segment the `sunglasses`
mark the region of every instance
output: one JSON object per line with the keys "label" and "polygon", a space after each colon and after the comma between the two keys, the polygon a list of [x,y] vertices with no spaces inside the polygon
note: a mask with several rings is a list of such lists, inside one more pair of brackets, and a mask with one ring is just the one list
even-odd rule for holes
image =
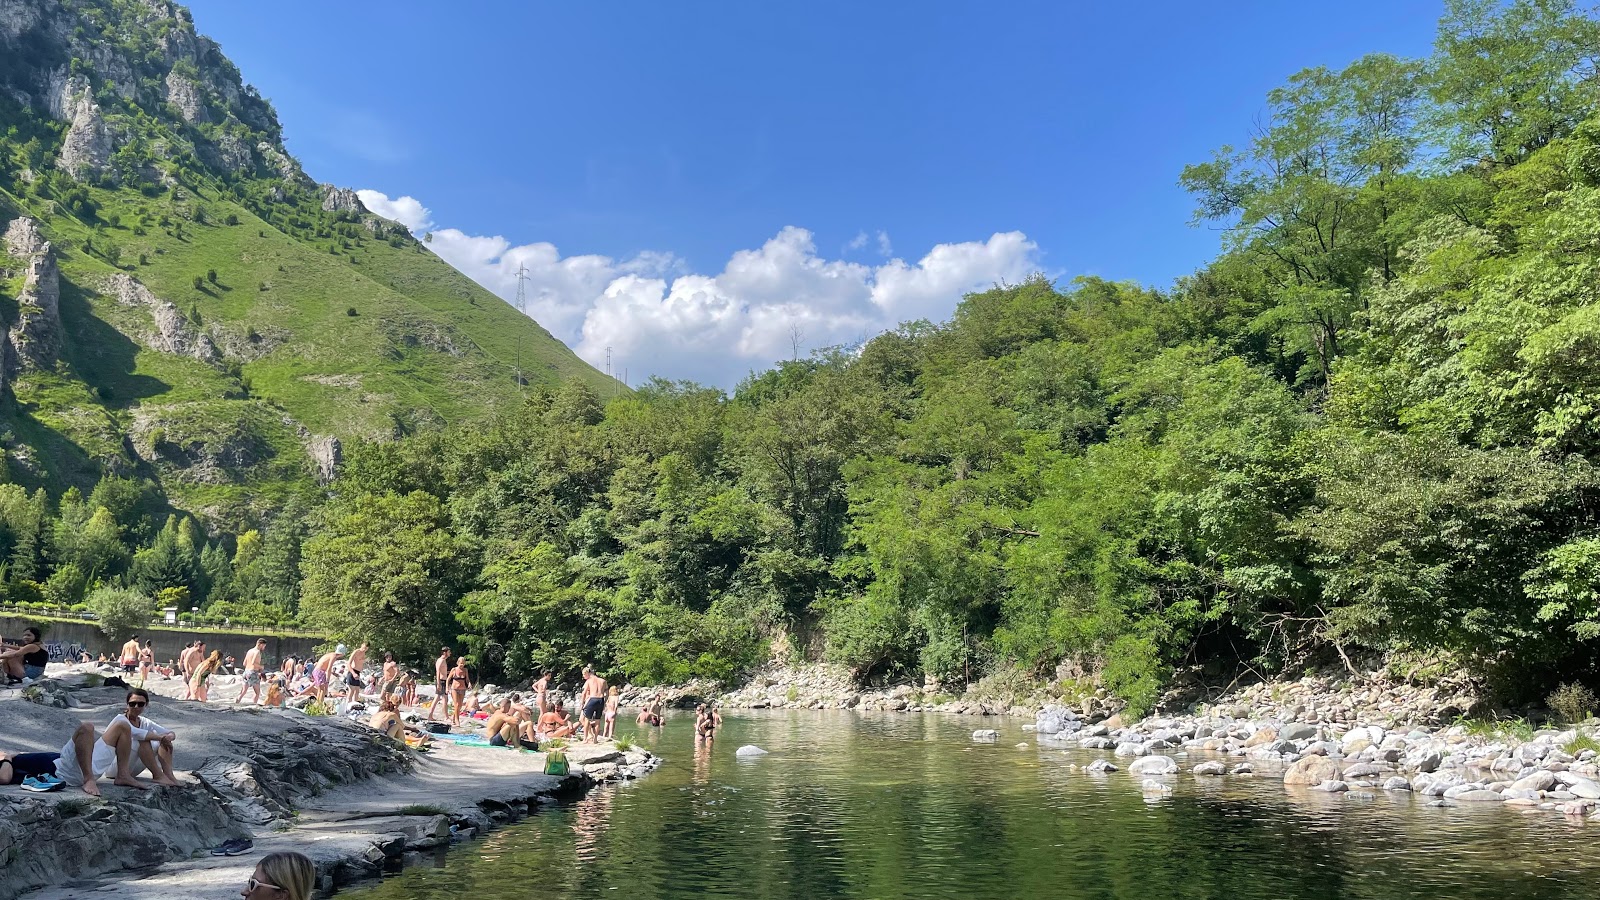
{"label": "sunglasses", "polygon": [[142,708],[147,706],[147,701],[128,701],[126,705],[131,708]]}
{"label": "sunglasses", "polygon": [[259,887],[264,887],[275,890],[284,890],[281,887],[261,881],[251,876],[247,882],[247,892],[253,892]]}

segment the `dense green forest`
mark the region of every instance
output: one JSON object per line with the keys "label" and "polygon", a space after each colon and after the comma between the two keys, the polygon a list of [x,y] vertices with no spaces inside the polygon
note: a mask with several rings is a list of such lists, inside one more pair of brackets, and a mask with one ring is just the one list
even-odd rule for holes
{"label": "dense green forest", "polygon": [[921,323],[749,377],[733,394],[665,380],[606,405],[581,386],[541,390],[491,428],[448,430],[358,449],[305,547],[302,610],[311,623],[420,654],[462,632],[490,675],[572,668],[591,658],[638,682],[728,676],[767,657],[770,642],[849,665],[862,677],[912,677],[957,684],[1005,668],[1049,678],[1065,661],[1145,709],[1179,667],[1244,665],[1266,673],[1308,661],[1386,652],[1471,669],[1507,696],[1594,673],[1600,626],[1600,477],[1600,108],[1596,101],[1600,22],[1562,0],[1451,0],[1428,60],[1366,56],[1341,71],[1306,69],[1271,94],[1258,128],[1180,175],[1202,222],[1224,229],[1222,255],[1167,290],[1086,278],[1058,286],[1040,277],[966,297],[947,324]]}

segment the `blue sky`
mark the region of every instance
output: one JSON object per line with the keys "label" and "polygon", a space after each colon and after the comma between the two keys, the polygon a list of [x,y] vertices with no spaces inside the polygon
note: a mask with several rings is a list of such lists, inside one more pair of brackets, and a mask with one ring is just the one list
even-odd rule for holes
{"label": "blue sky", "polygon": [[910,317],[946,318],[963,292],[1039,269],[1057,278],[1088,274],[1167,285],[1216,253],[1217,232],[1187,225],[1191,203],[1175,182],[1182,167],[1245,137],[1269,90],[1307,65],[1341,66],[1366,52],[1427,53],[1440,2],[1350,0],[1332,6],[1276,2],[1032,3],[443,3],[405,0],[275,3],[192,0],[195,21],[278,107],[289,147],[316,179],[364,189],[370,205],[435,234],[434,250],[503,296],[513,296],[517,267],[529,269],[533,316],[595,363],[610,345],[636,384],[646,372],[729,385],[789,354],[797,331],[804,349],[857,339]]}

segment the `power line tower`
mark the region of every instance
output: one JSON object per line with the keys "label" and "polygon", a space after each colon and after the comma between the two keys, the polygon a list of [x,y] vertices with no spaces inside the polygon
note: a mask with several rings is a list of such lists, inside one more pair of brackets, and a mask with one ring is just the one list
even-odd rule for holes
{"label": "power line tower", "polygon": [[[520,264],[516,274],[517,280],[516,306],[523,315],[527,316],[527,301],[525,284],[527,280],[527,271],[524,265]],[[525,384],[521,370],[520,357],[523,329],[519,327],[517,331],[516,360],[515,377],[520,390]]]}

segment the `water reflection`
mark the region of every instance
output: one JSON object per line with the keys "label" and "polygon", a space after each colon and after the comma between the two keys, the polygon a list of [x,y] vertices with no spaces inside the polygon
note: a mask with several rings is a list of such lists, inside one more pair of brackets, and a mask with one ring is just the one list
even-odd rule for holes
{"label": "water reflection", "polygon": [[[541,898],[588,898],[615,892],[646,898],[759,897],[786,898],[1140,898],[1163,895],[1202,898],[1353,898],[1448,897],[1468,900],[1590,897],[1598,865],[1590,851],[1593,829],[1573,827],[1557,816],[1522,817],[1497,805],[1431,808],[1423,798],[1377,794],[1363,799],[1286,788],[1271,778],[1170,776],[1173,793],[1146,802],[1139,778],[1120,772],[1097,776],[1068,771],[1101,754],[1038,747],[1006,721],[998,744],[972,745],[973,720],[955,717],[796,712],[729,715],[715,745],[695,748],[691,717],[674,717],[662,730],[640,726],[627,738],[666,755],[664,767],[641,782],[601,789],[576,802],[546,808],[526,824],[494,834],[471,851],[453,853],[439,870],[413,870],[359,894],[369,900],[458,897],[475,889],[522,897],[526,883],[539,883]],[[772,752],[756,760],[736,763],[733,750],[750,742]]]}

